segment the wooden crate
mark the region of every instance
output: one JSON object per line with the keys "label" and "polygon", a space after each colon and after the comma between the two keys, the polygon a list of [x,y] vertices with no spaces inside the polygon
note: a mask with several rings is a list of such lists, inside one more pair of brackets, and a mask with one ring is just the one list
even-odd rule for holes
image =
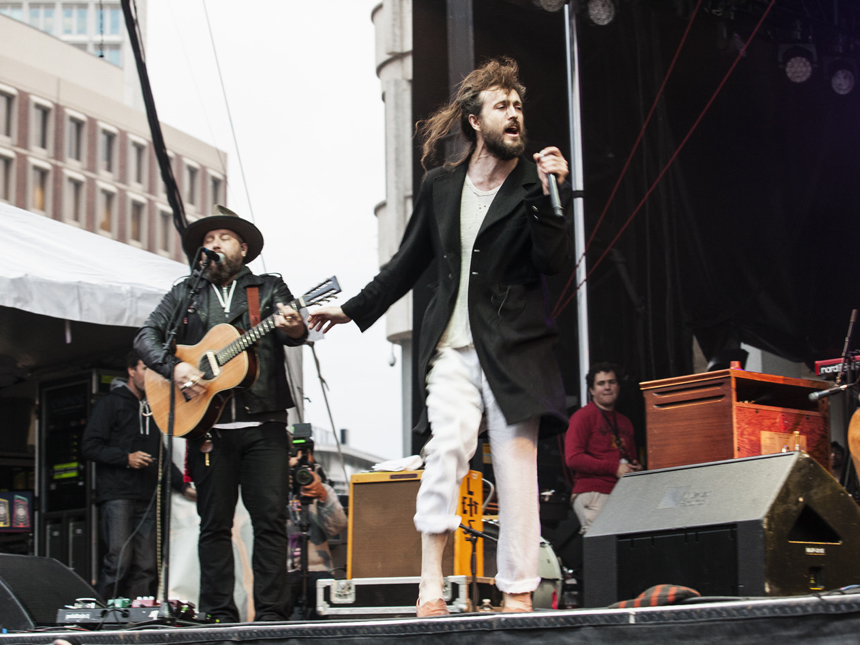
{"label": "wooden crate", "polygon": [[794,450],[796,442],[828,471],[830,454],[829,399],[812,402],[807,398],[809,393],[829,387],[830,383],[763,374],[733,369],[640,383],[646,405],[648,469],[672,467],[780,452],[785,445]]}

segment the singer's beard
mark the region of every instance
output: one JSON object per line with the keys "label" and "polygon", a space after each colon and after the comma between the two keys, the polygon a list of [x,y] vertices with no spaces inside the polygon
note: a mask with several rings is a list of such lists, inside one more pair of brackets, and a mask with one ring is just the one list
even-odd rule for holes
{"label": "singer's beard", "polygon": [[484,131],[484,144],[487,150],[495,157],[503,161],[507,161],[513,159],[522,155],[527,144],[527,137],[524,125],[519,124],[519,136],[517,140],[513,142],[506,140],[504,136],[504,129]]}
{"label": "singer's beard", "polygon": [[242,268],[243,264],[243,260],[242,256],[232,255],[234,256],[225,256],[225,259],[219,263],[211,263],[207,268],[204,275],[213,284],[221,286],[229,282]]}

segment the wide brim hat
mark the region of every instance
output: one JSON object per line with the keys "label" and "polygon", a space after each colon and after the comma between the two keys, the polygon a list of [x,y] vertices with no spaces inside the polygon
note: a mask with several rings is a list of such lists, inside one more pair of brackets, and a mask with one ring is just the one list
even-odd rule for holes
{"label": "wide brim hat", "polygon": [[213,230],[222,229],[231,230],[238,234],[247,245],[247,252],[244,259],[246,265],[259,256],[263,248],[264,242],[263,235],[253,223],[243,219],[236,213],[222,205],[214,205],[213,214],[195,221],[188,225],[182,237],[183,250],[189,258],[193,258],[198,249],[202,245],[206,234]]}

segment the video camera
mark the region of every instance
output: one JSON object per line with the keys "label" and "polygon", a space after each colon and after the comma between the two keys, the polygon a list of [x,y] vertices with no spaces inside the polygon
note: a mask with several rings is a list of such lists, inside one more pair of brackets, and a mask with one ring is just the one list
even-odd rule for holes
{"label": "video camera", "polygon": [[313,482],[314,480],[312,467],[309,464],[309,454],[313,452],[314,446],[314,442],[312,436],[312,427],[310,423],[294,424],[291,428],[292,439],[291,452],[291,457],[297,457],[299,452],[302,453],[298,462],[291,468],[291,473],[293,489],[295,494],[300,494],[301,488]]}

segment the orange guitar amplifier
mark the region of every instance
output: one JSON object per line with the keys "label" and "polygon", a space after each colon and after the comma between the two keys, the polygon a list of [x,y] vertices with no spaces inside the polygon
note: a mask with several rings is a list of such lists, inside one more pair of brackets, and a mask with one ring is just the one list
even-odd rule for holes
{"label": "orange guitar amplifier", "polygon": [[[350,506],[348,532],[347,579],[364,578],[420,576],[421,562],[421,536],[414,526],[415,502],[423,471],[415,471],[360,473],[352,476],[350,484]],[[459,513],[464,525],[482,530],[482,477],[480,472],[470,471],[461,483]],[[443,561],[443,575],[471,575],[470,559],[472,546],[461,529],[449,537]],[[479,540],[477,546],[477,576],[483,576],[483,540]]]}
{"label": "orange guitar amplifier", "polygon": [[829,398],[811,402],[808,397],[810,393],[827,388],[829,383],[730,369],[640,383],[646,405],[648,458],[647,465],[650,470],[769,454],[800,448],[829,471],[830,440],[829,435]]}

